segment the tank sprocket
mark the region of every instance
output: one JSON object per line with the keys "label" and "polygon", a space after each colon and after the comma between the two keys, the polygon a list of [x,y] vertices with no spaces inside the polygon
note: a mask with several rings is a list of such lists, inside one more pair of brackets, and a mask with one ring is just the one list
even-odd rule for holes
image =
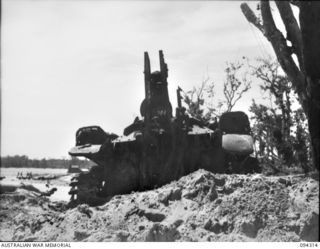
{"label": "tank sprocket", "polygon": [[73,177],[70,184],[71,188],[69,192],[70,196],[71,196],[69,204],[71,207],[80,204],[85,203],[91,206],[95,206],[103,204],[108,199],[100,196],[101,191],[102,192],[104,184],[103,177],[103,167],[96,165],[92,166],[89,172],[82,172]]}

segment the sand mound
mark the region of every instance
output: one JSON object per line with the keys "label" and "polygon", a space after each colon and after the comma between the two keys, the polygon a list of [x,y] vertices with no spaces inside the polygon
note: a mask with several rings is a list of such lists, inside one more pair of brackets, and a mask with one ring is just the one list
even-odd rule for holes
{"label": "sand mound", "polygon": [[72,209],[66,209],[65,203],[53,203],[44,198],[34,196],[24,189],[20,190],[14,194],[1,195],[0,234],[2,240],[23,241],[33,241],[37,240],[46,241],[303,241],[318,241],[319,221],[319,182],[311,178],[300,176],[267,177],[259,174],[249,175],[233,175],[213,174],[204,170],[199,170],[178,180],[155,190],[115,196],[103,206],[93,207],[82,205]]}

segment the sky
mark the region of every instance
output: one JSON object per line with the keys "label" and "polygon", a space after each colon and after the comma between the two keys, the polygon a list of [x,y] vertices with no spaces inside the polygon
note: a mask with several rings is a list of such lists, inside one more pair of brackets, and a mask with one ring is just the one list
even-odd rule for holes
{"label": "sky", "polygon": [[[3,0],[2,4],[1,41],[1,156],[12,155],[26,155],[31,158],[59,158],[68,157],[68,151],[75,143],[75,132],[80,126],[99,125],[106,131],[122,134],[124,128],[133,122],[134,118],[139,115],[140,105],[144,97],[143,55],[145,51],[149,52],[152,70],[159,70],[158,50],[162,50],[169,69],[169,95],[172,105],[176,106],[176,97],[175,90],[179,86],[186,91],[200,84],[207,74],[216,85],[217,99],[223,86],[225,62],[241,60],[243,55],[249,58],[264,57],[273,53],[271,46],[258,30],[247,22],[240,9],[241,1],[135,1],[69,0],[65,1],[53,0]],[[262,98],[257,82],[252,82],[252,88],[233,109],[247,111],[252,99]],[[256,1],[248,4],[255,8]]]}

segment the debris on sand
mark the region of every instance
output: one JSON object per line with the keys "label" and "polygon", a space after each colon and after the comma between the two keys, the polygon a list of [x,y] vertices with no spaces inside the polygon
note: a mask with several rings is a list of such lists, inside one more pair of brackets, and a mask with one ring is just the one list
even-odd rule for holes
{"label": "debris on sand", "polygon": [[54,194],[57,190],[57,188],[53,187],[55,188],[52,188],[49,190],[41,192],[40,196],[47,196],[48,197]]}
{"label": "debris on sand", "polygon": [[114,196],[109,202],[101,206],[93,207],[83,204],[71,209],[67,207],[67,203],[58,202],[54,203],[45,197],[39,197],[34,191],[18,188],[13,192],[0,195],[1,206],[0,211],[0,235],[2,240],[19,241],[174,241],[318,241],[319,225],[319,181],[305,176],[265,176],[260,174],[238,175],[214,174],[204,170],[199,170],[155,190]]}

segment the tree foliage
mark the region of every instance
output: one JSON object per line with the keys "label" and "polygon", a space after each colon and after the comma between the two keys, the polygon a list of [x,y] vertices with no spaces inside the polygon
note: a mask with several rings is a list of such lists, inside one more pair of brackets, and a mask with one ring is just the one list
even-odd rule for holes
{"label": "tree foliage", "polygon": [[191,115],[193,117],[202,121],[206,123],[210,122],[212,114],[215,110],[213,109],[207,109],[208,105],[207,100],[209,99],[213,99],[215,94],[214,89],[214,83],[210,82],[210,78],[208,77],[202,81],[200,86],[198,87],[193,87],[193,89],[185,93],[184,94],[184,101],[187,106],[187,113]]}
{"label": "tree foliage", "polygon": [[270,106],[258,104],[254,101],[250,107],[250,111],[253,115],[253,133],[258,148],[257,152],[259,156],[266,163],[270,165],[276,165],[297,166],[301,168],[306,172],[309,171],[310,154],[309,137],[307,130],[306,118],[302,109],[293,110],[292,106],[295,95],[292,89],[291,83],[285,75],[280,72],[280,66],[278,62],[267,59],[258,59],[258,66],[252,66],[252,74],[258,79],[262,80],[261,86],[262,91],[269,94]]}
{"label": "tree foliage", "polygon": [[216,96],[215,89],[215,83],[211,81],[209,77],[202,81],[200,87],[195,87],[190,91],[184,94],[184,100],[187,106],[187,112],[192,116],[207,123],[216,120],[217,117],[220,117],[223,112],[231,111],[239,100],[242,98],[243,94],[247,92],[251,87],[251,82],[248,77],[248,73],[243,62],[227,62],[225,70],[225,78],[223,84],[223,99],[218,99],[214,97]]}
{"label": "tree foliage", "polygon": [[241,63],[238,62],[234,63],[227,63],[227,66],[225,70],[226,76],[223,87],[224,101],[223,101],[226,106],[226,111],[231,111],[235,105],[242,97],[244,93],[248,91],[251,87],[251,82],[248,78],[247,76],[248,72],[245,71],[242,75],[239,75],[244,66],[244,63]]}
{"label": "tree foliage", "polygon": [[[257,17],[246,3],[241,4],[241,9],[247,20],[254,25],[257,29],[261,31],[271,44],[279,62],[283,70],[286,74],[294,89],[298,96],[299,101],[307,118],[313,152],[313,163],[315,168],[319,169],[320,145],[320,45],[320,2],[314,1],[274,1],[278,10],[282,21],[286,30],[286,37],[276,26],[268,0],[261,0],[258,9],[261,15],[261,19]],[[290,3],[294,4],[299,10],[299,22],[295,17]],[[293,59],[293,55],[297,57],[297,62]]]}

